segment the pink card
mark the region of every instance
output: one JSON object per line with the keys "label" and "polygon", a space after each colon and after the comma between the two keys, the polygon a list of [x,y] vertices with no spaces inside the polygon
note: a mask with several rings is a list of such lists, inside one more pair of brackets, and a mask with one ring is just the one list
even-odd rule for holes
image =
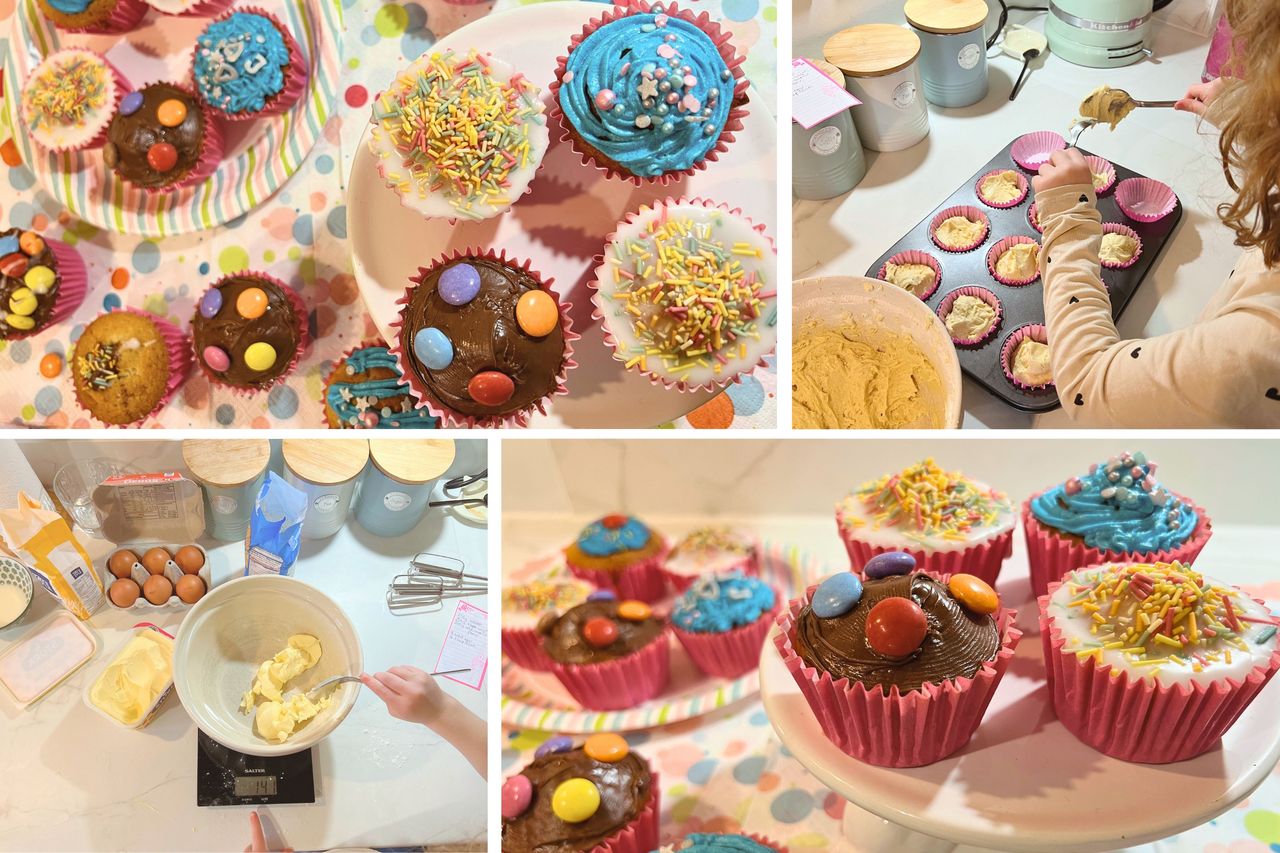
{"label": "pink card", "polygon": [[862,102],[803,57],[792,60],[792,119],[807,130],[845,109],[858,105]]}
{"label": "pink card", "polygon": [[481,688],[487,669],[487,612],[463,600],[457,606],[434,670],[441,671],[469,668],[470,672],[462,672],[452,675],[442,676],[477,690]]}

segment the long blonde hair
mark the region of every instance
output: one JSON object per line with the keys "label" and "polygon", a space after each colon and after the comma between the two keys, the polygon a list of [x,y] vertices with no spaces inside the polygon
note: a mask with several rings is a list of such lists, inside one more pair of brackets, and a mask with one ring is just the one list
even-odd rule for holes
{"label": "long blonde hair", "polygon": [[1280,4],[1271,0],[1226,0],[1226,14],[1234,32],[1233,49],[1228,64],[1230,74],[1240,82],[1225,88],[1214,108],[1214,118],[1221,130],[1220,153],[1228,184],[1238,193],[1234,202],[1220,205],[1217,212],[1224,224],[1235,232],[1237,246],[1259,248],[1268,266],[1280,266]]}

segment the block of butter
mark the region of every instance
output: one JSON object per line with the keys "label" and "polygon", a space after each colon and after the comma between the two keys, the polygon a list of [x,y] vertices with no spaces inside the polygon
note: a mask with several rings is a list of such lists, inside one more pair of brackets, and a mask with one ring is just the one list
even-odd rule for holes
{"label": "block of butter", "polygon": [[127,727],[142,728],[173,685],[173,640],[157,630],[145,629],[136,633],[120,651],[91,686],[85,698],[92,707]]}

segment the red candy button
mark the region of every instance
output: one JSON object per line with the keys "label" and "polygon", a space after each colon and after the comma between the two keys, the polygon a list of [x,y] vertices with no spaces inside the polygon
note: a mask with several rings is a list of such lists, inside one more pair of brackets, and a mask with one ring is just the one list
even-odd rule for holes
{"label": "red candy button", "polygon": [[605,617],[593,617],[584,624],[581,630],[584,640],[594,648],[604,648],[612,644],[618,637],[618,628],[614,621]]}
{"label": "red candy button", "polygon": [[608,529],[620,529],[627,523],[628,519],[627,515],[615,514],[605,516],[601,520],[601,524]]}
{"label": "red candy button", "polygon": [[506,403],[513,396],[515,388],[514,381],[506,374],[496,371],[483,371],[473,376],[468,384],[468,392],[474,401],[484,406],[496,407]]}
{"label": "red candy button", "polygon": [[24,276],[29,264],[28,258],[20,252],[7,255],[0,259],[0,273],[15,278],[20,278]]}
{"label": "red candy button", "polygon": [[153,170],[164,173],[171,170],[177,165],[178,155],[176,148],[168,143],[161,142],[153,145],[147,150],[147,161]]}
{"label": "red candy button", "polygon": [[891,597],[882,600],[873,607],[867,617],[865,628],[867,641],[873,650],[886,657],[896,659],[907,657],[919,647],[928,632],[928,620],[921,608],[911,598]]}

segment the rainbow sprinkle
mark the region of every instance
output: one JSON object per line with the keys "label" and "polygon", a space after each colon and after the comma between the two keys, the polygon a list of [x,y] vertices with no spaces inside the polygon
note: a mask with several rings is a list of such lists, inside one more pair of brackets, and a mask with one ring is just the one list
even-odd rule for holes
{"label": "rainbow sprinkle", "polygon": [[671,552],[670,557],[674,558],[682,554],[709,555],[718,553],[747,554],[751,552],[752,546],[735,533],[732,529],[725,527],[703,527],[695,530],[686,535]]}
{"label": "rainbow sprinkle", "polygon": [[872,515],[873,527],[902,527],[904,536],[919,541],[932,537],[960,541],[977,528],[996,526],[1001,515],[1011,513],[1012,507],[1005,495],[989,488],[981,486],[957,472],[945,472],[930,458],[898,473],[889,475],[863,485],[855,494]]}
{"label": "rainbow sprinkle", "polygon": [[431,54],[424,69],[420,64],[398,76],[394,85],[378,97],[373,108],[375,132],[384,131],[402,156],[403,173],[390,169],[386,175],[404,195],[414,190],[424,196],[430,193],[441,193],[461,216],[479,219],[485,215],[476,209],[477,204],[502,209],[511,203],[508,193],[511,172],[529,166],[531,155],[528,122],[537,121],[544,110],[537,98],[538,89],[517,72],[507,81],[494,78],[494,70],[485,56],[473,50],[460,60],[452,51]]}
{"label": "rainbow sprinkle", "polygon": [[103,65],[88,56],[74,55],[59,62],[48,63],[39,74],[28,82],[23,94],[24,100],[30,112],[30,119],[33,129],[82,126],[88,114],[103,107],[107,101],[108,79]]}
{"label": "rainbow sprinkle", "polygon": [[538,613],[554,610],[566,609],[586,600],[582,584],[571,582],[551,582],[536,580],[526,584],[504,588],[502,593],[504,609]]}

